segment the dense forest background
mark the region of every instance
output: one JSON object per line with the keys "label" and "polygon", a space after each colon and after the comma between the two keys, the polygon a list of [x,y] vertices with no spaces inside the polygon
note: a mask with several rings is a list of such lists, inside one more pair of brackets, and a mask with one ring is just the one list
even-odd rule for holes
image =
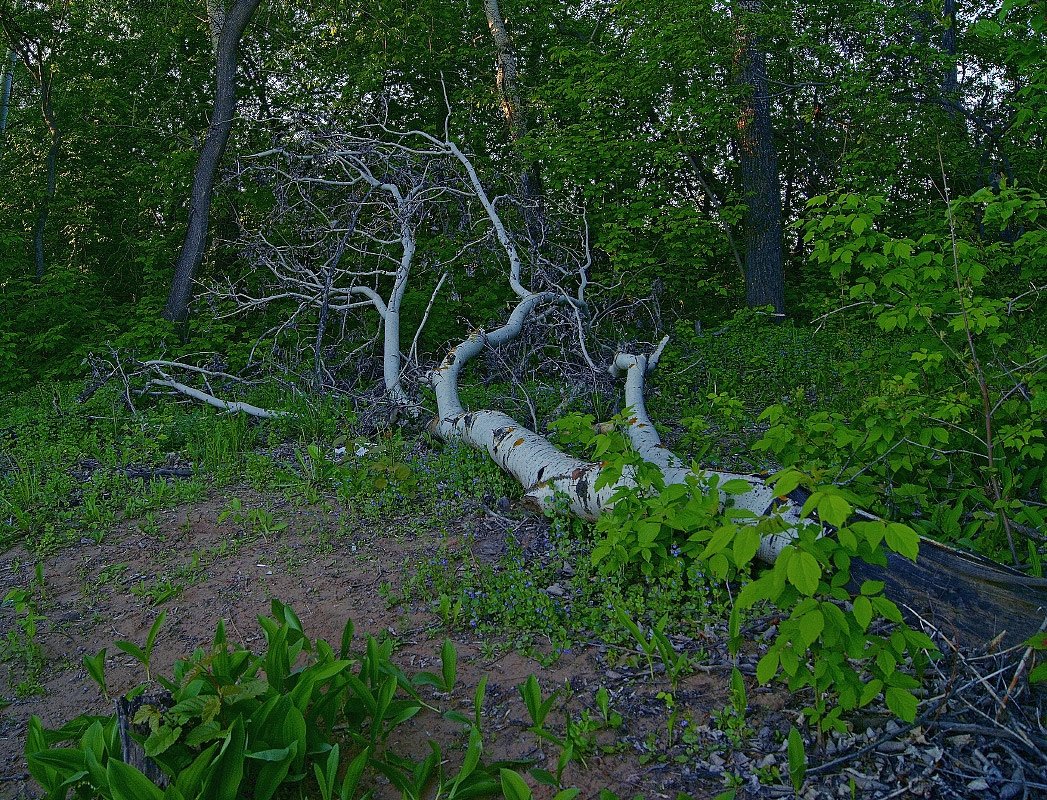
{"label": "dense forest background", "polygon": [[[193,2],[7,2],[0,9],[6,49],[0,159],[0,390],[14,394],[43,381],[83,377],[88,355],[110,349],[137,358],[217,351],[231,372],[259,361],[256,339],[267,339],[268,367],[309,375],[309,355],[343,365],[329,388],[355,389],[378,379],[375,362],[338,360],[359,347],[363,329],[348,310],[336,326],[312,311],[286,326],[294,304],[257,303],[252,314],[230,314],[262,269],[258,234],[307,238],[302,220],[277,215],[282,188],[247,156],[374,125],[449,134],[471,156],[491,195],[512,195],[523,240],[537,215],[550,231],[586,228],[590,284],[605,288],[602,336],[611,343],[672,333],[678,354],[724,345],[703,373],[716,404],[718,380],[749,381],[740,401],[757,414],[808,383],[852,386],[842,403],[855,417],[820,401],[767,412],[780,433],[763,445],[784,462],[830,460],[909,488],[904,510],[917,510],[928,485],[953,488],[958,469],[982,510],[1009,503],[1017,524],[1040,529],[1044,342],[1044,142],[1047,101],[1042,8],[1035,2],[913,4],[806,2],[665,3],[239,3],[244,31],[230,85],[239,97],[227,150],[217,170],[207,239],[186,237],[192,179],[213,111],[216,58],[223,48],[213,17],[223,6]],[[484,253],[454,260],[466,217],[444,210],[427,222],[422,272],[403,297],[404,320],[422,319],[441,272],[448,277],[417,347],[435,361],[470,326],[498,320],[512,295]],[[198,301],[184,326],[172,287],[173,266],[199,248]],[[813,379],[760,378],[758,364],[769,361]]]}
{"label": "dense forest background", "polygon": [[[595,256],[592,276],[636,297],[656,293],[667,325],[680,318],[711,326],[746,303],[745,273],[769,285],[749,291],[750,305],[774,304],[799,323],[845,304],[850,288],[868,275],[879,289],[888,266],[841,260],[830,229],[807,234],[802,224],[847,193],[847,210],[872,216],[887,236],[915,241],[945,234],[946,184],[954,199],[984,193],[955,222],[992,272],[972,288],[993,298],[1025,290],[1037,267],[1031,239],[1043,176],[1044,81],[1042,11],[1035,3],[974,4],[694,3],[503,4],[523,118],[507,125],[497,76],[499,55],[482,2],[397,4],[263,3],[243,37],[235,124],[216,197],[213,237],[201,278],[223,278],[249,266],[234,246],[242,219],[267,201],[228,176],[236,160],[305,131],[346,131],[382,116],[400,127],[440,132],[450,108],[452,134],[479,161],[486,179],[518,190],[521,161],[548,198],[586,210]],[[185,230],[190,181],[211,108],[215,56],[203,3],[11,2],[2,11],[9,63],[5,76],[1,242],[3,387],[12,392],[35,380],[77,376],[86,353],[106,339],[142,347],[168,336],[158,318]],[[496,313],[501,299],[478,283],[453,276],[462,304],[481,320]],[[210,329],[212,346],[248,335],[239,327]],[[852,221],[850,249],[861,250],[864,225]],[[987,219],[981,206],[994,203],[1003,215]],[[443,344],[436,325],[428,347]],[[203,313],[191,332],[204,336]],[[426,290],[408,303],[425,305]]]}
{"label": "dense forest background", "polygon": [[[5,583],[0,654],[15,700],[0,741],[26,741],[25,773],[58,798],[71,786],[116,797],[270,797],[283,781],[347,800],[378,775],[407,796],[532,796],[520,768],[550,797],[642,790],[708,796],[857,796],[857,786],[884,796],[1032,796],[1047,786],[1042,698],[1047,541],[1047,23],[1042,2],[770,0],[0,0],[0,573]],[[162,645],[165,669],[187,642],[214,644],[178,665],[142,740],[159,776],[133,770],[115,717],[84,716],[53,732],[39,721],[111,707],[106,668],[125,686],[154,687],[151,656],[168,609],[182,638]],[[469,738],[457,778],[437,747],[421,758],[389,755],[388,734],[454,694],[459,646],[473,711],[443,715]],[[564,687],[546,698],[522,656],[485,711],[486,672],[513,648],[549,668]],[[487,713],[505,742],[533,733],[539,747],[481,763]],[[350,621],[336,656],[332,613],[360,614],[370,628],[357,655]],[[412,665],[435,667],[434,632],[447,633],[439,666],[409,678],[389,659],[407,641]],[[265,656],[255,659],[238,628],[265,606]],[[328,639],[307,639],[293,601]],[[85,675],[98,683],[105,701],[82,701]],[[544,727],[554,702],[564,721]],[[225,618],[242,646],[230,651]]]}

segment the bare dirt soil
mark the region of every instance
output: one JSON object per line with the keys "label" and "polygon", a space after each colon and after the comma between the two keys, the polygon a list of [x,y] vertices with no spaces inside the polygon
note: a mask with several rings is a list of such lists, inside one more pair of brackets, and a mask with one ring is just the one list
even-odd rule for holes
{"label": "bare dirt soil", "polygon": [[[801,698],[755,686],[752,671],[773,620],[761,620],[747,631],[753,645],[738,663],[747,678],[749,707],[739,730],[724,724],[732,663],[714,629],[709,634],[707,662],[678,686],[671,701],[689,727],[666,728],[668,681],[608,659],[607,645],[574,646],[549,666],[465,630],[445,631],[429,597],[401,602],[403,583],[439,548],[438,533],[414,528],[407,517],[381,526],[352,517],[345,509],[304,508],[276,503],[244,488],[224,490],[201,503],[159,513],[151,524],[120,522],[99,545],[88,539],[43,559],[45,584],[38,637],[46,660],[41,693],[15,699],[13,687],[23,678],[17,658],[0,665],[0,694],[13,699],[0,713],[0,799],[39,797],[26,771],[21,749],[31,714],[53,728],[79,714],[113,712],[81,665],[82,657],[108,647],[107,672],[114,697],[143,680],[140,667],[112,645],[117,640],[143,641],[161,609],[167,613],[154,654],[154,672],[165,674],[175,660],[210,642],[219,619],[226,621],[229,638],[259,650],[263,638],[255,617],[267,614],[274,597],[295,608],[309,636],[337,642],[347,618],[354,621],[358,634],[387,634],[398,643],[394,660],[408,672],[438,668],[441,645],[448,635],[459,650],[459,688],[446,704],[467,711],[477,682],[486,674],[486,758],[527,758],[549,770],[556,755],[535,743],[517,687],[534,673],[545,691],[561,688],[561,705],[574,716],[594,707],[597,689],[608,688],[611,710],[623,715],[622,727],[597,733],[597,753],[570,767],[564,778],[588,799],[606,787],[624,798],[714,797],[734,785],[740,798],[791,796],[783,735],[800,719]],[[934,729],[935,719],[917,719],[917,726],[901,726],[885,715],[866,714],[847,735],[808,741],[813,776],[800,794],[805,798],[978,797],[1047,797],[1047,755],[1038,762],[1025,745],[994,729],[991,721]],[[495,561],[505,547],[506,528],[481,509],[473,507],[446,521],[444,545],[461,558]],[[432,713],[413,719],[398,744],[423,756],[434,737],[453,761],[465,740],[452,724]],[[274,533],[250,532],[232,519],[218,520],[235,496],[245,509],[267,505],[288,528]],[[20,546],[0,555],[0,592],[32,584],[35,558]],[[13,610],[0,609],[0,631],[15,630]],[[545,520],[525,517],[516,527],[541,528]]]}

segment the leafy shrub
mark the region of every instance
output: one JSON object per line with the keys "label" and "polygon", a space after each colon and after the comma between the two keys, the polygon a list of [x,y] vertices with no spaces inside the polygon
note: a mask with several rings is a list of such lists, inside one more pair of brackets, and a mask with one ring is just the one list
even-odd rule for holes
{"label": "leafy shrub", "polygon": [[1042,423],[1047,394],[1047,351],[1043,344],[1043,314],[1035,307],[1040,292],[1030,289],[1047,254],[1046,201],[1033,191],[1004,185],[997,194],[987,190],[951,202],[936,225],[916,239],[891,233],[893,208],[884,197],[842,193],[810,200],[811,215],[801,224],[814,259],[839,283],[845,302],[866,313],[895,344],[882,359],[882,378],[868,380],[868,358],[862,372],[864,387],[851,408],[805,415],[782,403],[769,407],[763,417],[771,426],[757,448],[770,452],[783,464],[852,484],[888,498],[881,511],[917,518],[920,528],[992,554],[1007,548],[1016,561],[1026,548],[1035,571],[1040,557],[1031,541],[1024,548],[1016,533],[1023,528],[1042,529],[1045,521],[1039,505],[1046,501],[1047,430]]}
{"label": "leafy shrub", "polygon": [[556,429],[584,443],[604,465],[596,486],[616,485],[623,475],[632,478],[614,491],[611,510],[595,523],[597,538],[590,559],[603,573],[649,578],[672,569],[682,559],[689,581],[702,581],[707,574],[718,581],[745,579],[765,537],[784,533],[790,541],[776,557],[774,566],[743,586],[731,619],[732,639],[737,637],[739,614],[766,600],[787,614],[767,655],[759,662],[758,677],[764,683],[781,674],[792,690],[811,688],[815,699],[805,712],[821,728],[842,728],[841,713],[867,705],[882,694],[891,710],[909,722],[915,717],[917,680],[898,668],[907,664],[919,668],[936,648],[928,637],[906,626],[896,605],[883,595],[883,584],[867,580],[855,597],[849,591],[851,560],[858,558],[872,564],[886,564],[885,548],[915,560],[919,541],[911,527],[874,519],[852,519],[855,495],[834,485],[817,485],[796,470],[786,470],[776,477],[775,496],[783,497],[805,483],[813,489],[800,514],[807,520],[816,512],[819,523],[808,522],[792,532],[776,511],[762,517],[730,506],[720,509],[721,497],[749,491],[749,481],[738,479],[721,482],[716,475],[693,474],[682,484],[667,485],[659,467],[642,461],[620,429],[628,424],[628,409],[608,426],[594,429],[591,418],[576,417],[559,422]]}

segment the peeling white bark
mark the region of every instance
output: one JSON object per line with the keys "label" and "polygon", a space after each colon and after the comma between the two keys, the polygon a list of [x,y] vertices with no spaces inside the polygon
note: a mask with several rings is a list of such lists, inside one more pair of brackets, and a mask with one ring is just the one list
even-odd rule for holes
{"label": "peeling white bark", "polygon": [[[478,331],[452,350],[430,379],[436,393],[439,416],[432,430],[444,440],[459,440],[485,452],[524,487],[527,499],[548,510],[565,500],[572,514],[593,520],[610,508],[612,495],[621,487],[636,485],[633,478],[627,471],[616,484],[595,489],[602,465],[565,454],[545,438],[502,412],[490,410],[468,411],[462,406],[458,393],[458,380],[464,366],[487,345],[496,347],[518,336],[531,313],[542,303],[558,299],[558,294],[534,294],[519,303],[505,325],[491,332]],[[694,471],[664,446],[646,410],[644,393],[646,373],[655,366],[665,341],[652,356],[618,354],[611,371],[625,377],[625,399],[632,412],[628,433],[631,443],[643,459],[660,467],[667,485],[684,483],[689,479],[716,476],[720,485],[729,480],[745,480],[751,491],[729,497],[721,492],[721,503],[750,511],[759,518],[775,508],[789,527],[784,532],[764,537],[757,557],[770,564],[795,537],[797,527],[802,524],[797,505],[788,499],[776,500],[772,489],[760,476],[714,471]]]}
{"label": "peeling white bark", "polygon": [[[625,374],[625,403],[632,411],[628,433],[632,446],[644,459],[660,468],[667,485],[685,483],[689,477],[717,476],[719,486],[730,480],[743,480],[749,484],[750,491],[731,495],[729,501],[732,507],[749,511],[760,518],[775,508],[789,527],[781,533],[763,537],[757,557],[767,563],[773,563],[782,549],[795,538],[797,529],[802,523],[799,506],[787,498],[776,499],[772,487],[760,476],[709,470],[695,471],[665,447],[646,409],[645,398],[646,374],[656,365],[662,349],[667,341],[666,337],[650,358],[640,355],[618,354],[612,367],[613,374]],[[728,497],[721,490],[720,497],[721,507],[728,502]]]}

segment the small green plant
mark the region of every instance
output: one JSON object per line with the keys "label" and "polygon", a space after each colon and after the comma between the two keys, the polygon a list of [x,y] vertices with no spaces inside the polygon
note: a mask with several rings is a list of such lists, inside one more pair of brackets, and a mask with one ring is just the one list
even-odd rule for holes
{"label": "small green plant", "polygon": [[149,631],[143,648],[133,642],[122,640],[115,642],[115,646],[122,651],[130,655],[144,667],[146,681],[150,682],[150,664],[157,636],[166,616],[166,612],[162,612],[157,616]]}
{"label": "small green plant", "polygon": [[38,640],[38,626],[45,618],[40,609],[41,595],[44,589],[44,580],[42,564],[37,562],[34,572],[34,578],[28,589],[17,588],[10,590],[5,596],[2,604],[12,606],[15,614],[15,628],[8,632],[5,639],[4,660],[14,658],[20,660],[23,673],[23,678],[15,688],[19,696],[41,693],[43,688],[40,682],[43,673],[44,661],[43,652]]}
{"label": "small green plant", "polygon": [[149,601],[150,605],[157,606],[177,597],[185,590],[184,585],[168,577],[157,580],[151,583],[147,583],[142,579],[129,588],[133,596]]}
{"label": "small green plant", "polygon": [[677,688],[680,681],[688,672],[692,666],[690,657],[685,653],[676,651],[664,631],[669,619],[667,613],[651,628],[650,637],[646,636],[635,622],[621,606],[617,605],[614,609],[615,617],[630,634],[640,647],[647,661],[650,677],[654,678],[654,655],[658,656],[662,663],[670,680],[673,691]]}
{"label": "small green plant", "polygon": [[264,538],[268,536],[280,533],[288,528],[289,524],[284,521],[278,521],[272,513],[264,508],[258,507],[245,510],[242,500],[237,497],[232,497],[218,516],[219,524],[231,519],[236,524],[241,525]]}
{"label": "small green plant", "polygon": [[730,684],[730,703],[723,708],[715,717],[717,727],[726,734],[729,740],[736,745],[740,745],[751,733],[748,723],[748,699],[744,679],[740,671],[736,667],[732,669]]}

